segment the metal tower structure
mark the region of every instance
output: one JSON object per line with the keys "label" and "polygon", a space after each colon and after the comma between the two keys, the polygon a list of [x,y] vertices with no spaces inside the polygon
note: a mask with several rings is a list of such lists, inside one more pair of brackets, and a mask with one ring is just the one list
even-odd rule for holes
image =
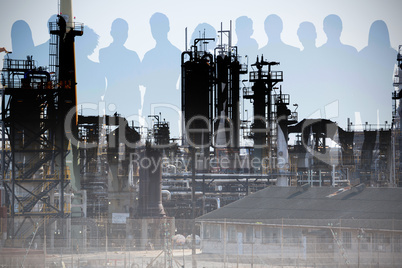
{"label": "metal tower structure", "polygon": [[398,107],[400,110],[400,100],[402,97],[402,91],[401,93],[402,85],[402,80],[401,82],[402,76],[402,45],[400,45],[399,48],[397,56],[397,66],[395,66],[395,68],[393,80],[394,91],[392,95],[393,102],[392,117],[393,122],[392,120],[393,127],[401,128],[400,127],[400,117],[398,113]]}
{"label": "metal tower structure", "polygon": [[[39,224],[45,223],[48,218],[63,218],[69,215],[69,203],[64,200],[66,187],[71,179],[71,165],[67,164],[66,157],[74,151],[65,135],[77,133],[76,116],[76,88],[74,38],[83,34],[83,25],[71,21],[72,16],[71,12],[62,10],[63,16],[58,16],[58,21],[49,25],[51,35],[50,50],[50,58],[51,72],[47,72],[44,68],[37,67],[32,57],[28,56],[26,60],[12,59],[7,56],[3,63],[2,81],[3,87],[1,116],[2,124],[2,146],[4,157],[2,157],[2,177],[6,195],[6,203],[11,222],[9,235],[13,240],[27,237],[33,232],[28,228],[22,228],[27,219],[33,223],[31,217],[36,216],[42,219]],[[14,222],[17,216],[23,221],[19,228],[14,229]],[[65,117],[72,111],[71,122]]]}
{"label": "metal tower structure", "polygon": [[[182,75],[182,103],[183,125],[183,144],[188,144],[194,147],[198,147],[203,148],[204,155],[209,155],[209,148],[211,139],[210,126],[212,125],[213,105],[213,84],[215,75],[213,55],[207,51],[206,46],[207,42],[216,39],[212,38],[198,38],[195,39],[190,51],[183,52],[181,57]],[[198,50],[198,43],[204,44],[205,50]]]}
{"label": "metal tower structure", "polygon": [[392,156],[391,170],[390,179],[391,185],[398,186],[402,186],[401,173],[402,146],[401,127],[401,114],[402,84],[402,45],[400,45],[398,50],[397,59],[397,65],[395,68],[393,85],[394,89],[392,96],[393,101],[392,122],[392,134],[391,138]]}
{"label": "metal tower structure", "polygon": [[195,39],[191,49],[182,53],[182,106],[184,129],[183,127],[184,139],[184,143],[194,147],[198,147],[203,148],[203,155],[209,158],[209,152],[210,146],[214,147],[220,150],[234,149],[238,149],[240,145],[240,75],[247,73],[247,65],[240,64],[240,57],[237,52],[237,46],[232,46],[231,35],[232,29],[224,30],[221,23],[221,28],[219,32],[219,44],[214,48],[214,54],[208,51],[207,44],[216,39],[206,37]]}
{"label": "metal tower structure", "polygon": [[[225,133],[226,137],[225,147],[234,148],[239,148],[240,142],[240,130],[240,74],[247,74],[247,65],[242,65],[240,62],[237,47],[232,45],[232,34],[231,24],[229,30],[224,30],[221,23],[221,30],[218,32],[220,36],[220,44],[215,49],[214,59],[215,57],[216,76],[214,86],[214,115],[215,119],[223,117],[230,125],[225,127],[230,129],[229,133]],[[214,131],[218,131],[220,119],[216,121],[214,127]],[[225,44],[224,42],[225,36],[227,40]]]}
{"label": "metal tower structure", "polygon": [[276,156],[274,151],[276,147],[276,120],[275,103],[273,99],[272,92],[276,84],[283,81],[283,71],[275,71],[271,70],[272,66],[279,65],[279,62],[269,62],[264,60],[263,55],[260,62],[257,56],[257,62],[250,66],[257,68],[258,69],[249,73],[249,82],[254,83],[251,89],[243,93],[243,98],[252,100],[254,105],[252,131],[252,135],[254,142],[254,156],[260,159],[267,157],[271,159]]}

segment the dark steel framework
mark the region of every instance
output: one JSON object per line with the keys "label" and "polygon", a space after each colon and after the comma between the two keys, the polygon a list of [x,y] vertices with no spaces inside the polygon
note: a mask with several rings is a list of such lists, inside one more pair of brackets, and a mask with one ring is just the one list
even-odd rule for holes
{"label": "dark steel framework", "polygon": [[191,51],[186,51],[182,53],[181,61],[182,71],[182,103],[183,125],[183,144],[190,144],[204,149],[205,155],[209,155],[209,148],[211,137],[210,128],[212,124],[213,106],[213,84],[215,75],[213,55],[206,50],[198,50],[198,43],[205,44],[215,38],[200,38],[194,40],[194,44],[191,48]]}
{"label": "dark steel framework", "polygon": [[[228,148],[239,148],[240,144],[240,92],[240,74],[247,74],[247,65],[240,64],[240,58],[237,47],[231,45],[231,30],[223,30],[222,25],[221,26],[221,30],[217,32],[220,34],[220,44],[215,49],[214,59],[215,57],[216,76],[214,86],[214,130],[218,131],[219,122],[221,117],[228,121],[229,126],[224,126],[234,130],[230,132],[226,131],[226,143]],[[224,41],[224,37],[228,38],[225,45]]]}
{"label": "dark steel framework", "polygon": [[[207,48],[208,41],[215,41],[215,39],[206,37],[195,39],[191,49],[182,53],[182,104],[184,144],[204,148],[204,155],[209,157],[209,148],[216,145],[216,138],[221,119],[225,120],[224,130],[219,130],[225,132],[226,140],[225,147],[238,149],[240,145],[240,108],[239,104],[240,100],[240,75],[247,73],[247,66],[240,63],[240,57],[237,52],[237,47],[231,45],[231,30],[223,30],[221,25],[220,36],[220,44],[214,48],[214,56]],[[228,41],[223,42],[225,36]]]}
{"label": "dark steel framework", "polygon": [[[275,103],[273,100],[272,92],[276,84],[283,81],[283,71],[275,71],[271,70],[272,66],[279,65],[279,62],[272,62],[264,61],[263,55],[260,62],[257,57],[256,63],[250,65],[258,69],[249,73],[249,81],[254,83],[251,90],[246,90],[243,94],[243,99],[249,99],[253,101],[253,117],[254,121],[252,125],[251,135],[254,141],[254,156],[261,159],[267,156],[271,159],[275,156],[276,138],[276,118]],[[267,71],[263,69],[267,67]]]}
{"label": "dark steel framework", "polygon": [[41,67],[37,67],[31,56],[24,60],[11,59],[7,55],[4,61],[2,80],[4,87],[2,98],[1,118],[2,122],[2,180],[5,190],[6,197],[5,201],[11,221],[9,235],[13,239],[22,237],[32,230],[14,229],[14,218],[21,215],[25,220],[37,215],[43,223],[50,218],[64,218],[69,214],[64,199],[65,190],[71,179],[71,169],[73,165],[67,165],[65,157],[73,151],[66,136],[66,132],[76,134],[76,122],[74,114],[71,122],[65,123],[66,117],[70,110],[74,111],[76,104],[76,92],[74,38],[83,34],[83,24],[73,24],[68,26],[63,18],[59,16],[58,21],[49,25],[51,35],[50,48],[50,73]]}

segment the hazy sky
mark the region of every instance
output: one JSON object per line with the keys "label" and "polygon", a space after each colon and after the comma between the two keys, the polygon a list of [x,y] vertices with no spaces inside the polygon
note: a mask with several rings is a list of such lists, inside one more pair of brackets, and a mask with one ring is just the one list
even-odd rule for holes
{"label": "hazy sky", "polygon": [[[93,28],[100,37],[98,49],[109,45],[111,41],[110,26],[114,19],[121,17],[129,23],[130,28],[126,47],[136,51],[140,58],[155,45],[150,31],[149,20],[153,13],[158,12],[166,14],[170,21],[169,39],[178,49],[184,50],[184,35],[185,27],[188,27],[189,37],[198,23],[206,22],[218,29],[223,22],[224,28],[228,29],[231,20],[233,24],[237,17],[245,15],[253,19],[254,25],[254,37],[262,48],[268,41],[264,31],[264,20],[270,14],[276,14],[280,16],[284,23],[282,39],[290,45],[301,47],[296,34],[299,24],[303,21],[311,21],[317,29],[317,46],[323,44],[326,40],[322,27],[323,18],[332,13],[340,16],[343,22],[343,31],[341,39],[344,43],[349,44],[360,50],[367,45],[368,34],[371,23],[376,20],[384,20],[389,28],[392,47],[396,49],[402,42],[402,17],[400,13],[402,9],[402,1],[398,0],[299,0],[285,0],[281,1],[259,0],[241,1],[237,0],[225,1],[216,1],[206,0],[202,1],[164,0],[136,1],[130,0],[74,0],[73,5],[74,14],[77,22],[81,22]],[[58,12],[58,0],[17,0],[9,1],[1,0],[0,17],[0,46],[11,48],[10,36],[12,24],[17,20],[25,20],[31,28],[35,45],[45,42],[49,37],[46,25],[50,16]],[[97,49],[91,59],[97,60]],[[235,34],[232,41],[236,42]]]}

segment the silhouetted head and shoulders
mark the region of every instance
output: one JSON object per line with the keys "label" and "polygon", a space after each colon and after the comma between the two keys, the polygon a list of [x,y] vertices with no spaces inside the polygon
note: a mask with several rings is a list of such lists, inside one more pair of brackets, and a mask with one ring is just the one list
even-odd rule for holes
{"label": "silhouetted head and shoulders", "polygon": [[334,14],[329,14],[331,15],[326,16],[323,22],[323,29],[327,37],[327,42],[322,45],[320,49],[324,51],[331,51],[335,50],[342,51],[349,54],[357,54],[357,49],[352,46],[348,45],[342,43],[340,39],[342,33],[343,27],[342,21],[339,16]]}
{"label": "silhouetted head and shoulders", "polygon": [[142,111],[142,115],[146,117],[151,114],[155,114],[162,113],[162,117],[170,122],[171,134],[176,132],[179,128],[178,121],[179,115],[176,110],[180,110],[179,106],[180,100],[180,92],[176,87],[180,74],[180,57],[181,51],[170,42],[168,38],[168,34],[170,30],[170,25],[168,17],[165,14],[157,12],[152,15],[149,21],[152,36],[155,41],[155,47],[146,52],[142,61],[141,76],[141,83],[146,88],[144,97],[144,101]]}
{"label": "silhouetted head and shoulders", "polygon": [[[264,54],[273,55],[278,53],[284,56],[297,53],[300,51],[298,48],[294,47],[283,42],[281,36],[283,29],[283,21],[279,16],[275,14],[271,14],[265,19],[264,23],[264,27],[266,34],[268,38],[268,41],[266,45],[260,49],[260,54]],[[270,60],[265,55],[264,58]]]}
{"label": "silhouetted head and shoulders", "polygon": [[318,52],[316,45],[317,33],[314,24],[310,22],[304,21],[299,26],[297,31],[297,35],[299,40],[303,47],[297,57],[297,66],[299,66],[298,71],[292,75],[296,77],[302,77],[296,82],[300,85],[304,85],[308,84],[308,87],[312,88],[316,81],[317,80],[311,81],[313,79],[309,79],[306,77],[312,77],[321,63],[322,59],[317,52]]}
{"label": "silhouetted head and shoulders", "polygon": [[[118,18],[113,21],[111,28],[110,34],[113,40],[108,47],[100,49],[99,54],[99,59],[101,63],[104,62],[104,63],[115,62],[119,60],[122,60],[126,62],[130,62],[131,60],[133,66],[140,62],[139,58],[136,52],[128,49],[124,46],[128,38],[128,33],[129,27],[128,22],[121,18]],[[119,66],[110,66],[110,68],[115,68]]]}
{"label": "silhouetted head and shoulders", "polygon": [[93,29],[86,25],[84,27],[84,32],[85,34],[81,37],[76,39],[75,43],[76,45],[76,55],[77,59],[80,59],[80,61],[84,61],[82,60],[93,62],[88,57],[94,53],[94,51],[98,45],[99,40],[99,36]]}
{"label": "silhouetted head and shoulders", "polygon": [[359,69],[359,73],[361,84],[359,95],[364,96],[364,102],[358,107],[362,117],[363,121],[367,121],[371,123],[376,123],[378,119],[381,124],[385,121],[391,122],[392,106],[392,102],[390,95],[393,89],[391,78],[394,71],[394,68],[397,55],[397,51],[391,47],[389,34],[387,26],[385,22],[381,20],[377,20],[371,24],[368,37],[368,45],[359,52],[359,61],[362,68]]}
{"label": "silhouetted head and shoulders", "polygon": [[[110,34],[113,40],[108,47],[103,48],[99,50],[99,61],[106,77],[107,87],[104,98],[107,105],[114,104],[118,113],[124,116],[138,115],[138,110],[141,106],[141,98],[139,88],[140,60],[137,53],[125,47],[125,44],[128,38],[129,27],[128,22],[121,18],[116,18],[112,24]],[[113,109],[109,110],[114,113]]]}
{"label": "silhouetted head and shoulders", "polygon": [[300,41],[303,47],[302,53],[311,53],[315,51],[317,49],[316,44],[317,34],[316,29],[313,23],[305,21],[305,22],[300,23],[297,33],[299,41]]}
{"label": "silhouetted head and shoulders", "polygon": [[380,64],[385,65],[392,68],[395,62],[397,51],[391,47],[389,33],[388,28],[386,24],[383,20],[377,20],[372,23],[369,32],[368,41],[368,45],[359,52],[359,55],[364,59],[368,60],[375,61]]}
{"label": "silhouetted head and shoulders", "polygon": [[[170,42],[168,38],[168,34],[170,30],[170,26],[168,17],[164,14],[157,12],[152,15],[149,22],[150,23],[151,31],[152,36],[156,43],[154,48],[145,53],[143,61],[143,67],[148,64],[152,64],[154,68],[157,68],[157,63],[166,65],[167,64],[169,65],[180,64],[180,55],[181,51]],[[165,63],[162,62],[165,61]]]}
{"label": "silhouetted head and shoulders", "polygon": [[23,20],[18,20],[13,23],[11,30],[12,55],[11,53],[9,58],[18,59],[26,59],[26,57],[32,55],[34,47],[34,44],[31,30],[27,22]]}
{"label": "silhouetted head and shoulders", "polygon": [[163,46],[164,48],[169,47],[169,48],[173,48],[176,50],[180,50],[178,49],[172,45],[168,38],[168,34],[170,31],[170,25],[168,17],[165,14],[157,12],[152,15],[149,22],[150,23],[151,31],[152,36],[156,43],[155,47],[159,47]]}
{"label": "silhouetted head and shoulders", "polygon": [[[236,46],[241,50],[245,49],[244,50],[249,53],[254,52],[254,54],[256,54],[258,50],[258,45],[257,41],[253,38],[250,36],[252,36],[254,32],[253,27],[253,22],[249,17],[245,16],[240,17],[236,19],[235,29],[237,37],[237,42]],[[242,51],[239,52],[242,53]]]}
{"label": "silhouetted head and shoulders", "polygon": [[75,44],[76,58],[77,80],[77,86],[78,102],[80,103],[89,102],[96,103],[101,100],[101,96],[105,94],[105,76],[103,71],[98,62],[94,62],[88,57],[93,54],[95,49],[98,45],[99,35],[91,28],[85,25],[84,30],[84,35],[76,39]]}

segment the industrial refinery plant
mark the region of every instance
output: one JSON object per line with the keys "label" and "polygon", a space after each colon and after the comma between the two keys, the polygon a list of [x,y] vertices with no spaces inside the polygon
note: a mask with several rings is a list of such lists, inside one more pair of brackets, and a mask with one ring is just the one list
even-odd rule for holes
{"label": "industrial refinery plant", "polygon": [[[180,107],[179,116],[170,118],[168,114],[141,114],[153,124],[148,128],[118,113],[89,115],[81,112],[77,95],[77,81],[75,40],[85,35],[84,24],[72,22],[72,1],[62,0],[57,21],[49,23],[49,66],[39,66],[32,54],[20,59],[5,50],[1,81],[1,150],[0,267],[13,267],[191,267],[295,267],[299,265],[310,267],[333,265],[348,267],[375,265],[382,267],[397,267],[401,266],[402,238],[402,146],[400,116],[402,80],[402,45],[395,58],[394,92],[388,92],[393,104],[391,122],[357,128],[349,120],[345,129],[327,118],[299,118],[297,99],[292,98],[283,83],[287,78],[283,63],[262,54],[254,58],[246,57],[238,47],[232,44],[232,22],[222,22],[215,37],[202,31],[181,54]],[[177,129],[171,129],[173,120],[180,120]],[[180,133],[179,138],[171,138],[171,131]]]}

